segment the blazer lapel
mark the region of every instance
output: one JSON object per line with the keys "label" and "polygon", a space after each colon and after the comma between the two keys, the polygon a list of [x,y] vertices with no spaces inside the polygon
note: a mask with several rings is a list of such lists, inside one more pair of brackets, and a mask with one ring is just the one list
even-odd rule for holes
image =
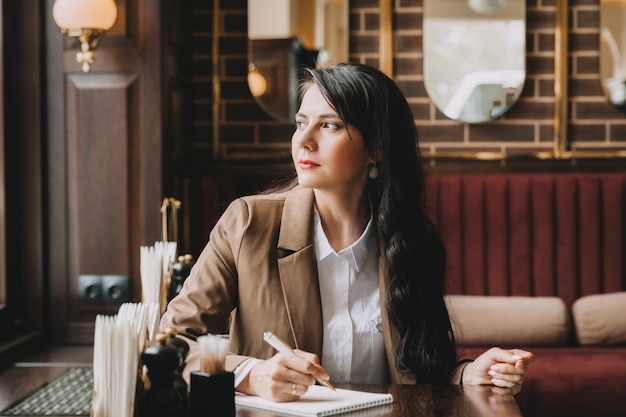
{"label": "blazer lapel", "polygon": [[278,243],[278,268],[285,302],[291,328],[291,341],[296,348],[314,353],[321,357],[323,337],[323,323],[315,251],[313,241],[313,230],[312,225],[314,202],[314,196],[312,190],[298,187],[288,194],[284,204]]}

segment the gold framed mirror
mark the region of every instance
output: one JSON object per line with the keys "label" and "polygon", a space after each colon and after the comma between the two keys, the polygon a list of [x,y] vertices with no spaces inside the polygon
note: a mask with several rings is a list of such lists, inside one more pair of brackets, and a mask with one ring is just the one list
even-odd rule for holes
{"label": "gold framed mirror", "polygon": [[468,123],[484,122],[498,118],[506,112],[519,98],[525,81],[525,43],[526,39],[525,0],[424,0],[423,55],[424,84],[429,96],[437,108],[449,118]]}
{"label": "gold framed mirror", "polygon": [[619,109],[626,111],[626,0],[600,0],[600,35],[601,39],[600,52],[600,76],[603,90],[609,102]]}
{"label": "gold framed mirror", "polygon": [[267,114],[279,121],[291,122],[297,110],[298,101],[297,92],[297,81],[302,67],[321,67],[348,60],[348,0],[313,0],[304,2],[296,0],[248,0],[248,83],[251,92],[257,102]]}

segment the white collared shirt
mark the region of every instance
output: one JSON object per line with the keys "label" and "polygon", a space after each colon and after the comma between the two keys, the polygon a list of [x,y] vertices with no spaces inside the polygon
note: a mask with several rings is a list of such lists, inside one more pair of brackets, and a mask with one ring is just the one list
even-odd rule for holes
{"label": "white collared shirt", "polygon": [[378,282],[378,249],[371,219],[361,237],[349,247],[337,252],[331,247],[325,234],[317,210],[315,210],[314,223],[314,239],[317,261],[324,330],[321,363],[335,384],[348,383],[380,384],[389,382],[382,330],[381,309]]}

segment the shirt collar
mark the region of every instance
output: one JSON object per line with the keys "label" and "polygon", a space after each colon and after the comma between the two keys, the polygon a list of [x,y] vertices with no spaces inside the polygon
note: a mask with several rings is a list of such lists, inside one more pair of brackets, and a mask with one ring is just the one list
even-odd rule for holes
{"label": "shirt collar", "polygon": [[370,217],[365,230],[361,236],[349,247],[337,252],[331,246],[323,229],[320,217],[316,208],[314,211],[314,238],[316,254],[318,263],[333,254],[341,257],[345,259],[355,271],[359,272],[364,266],[368,259],[375,250],[376,244],[373,234],[372,218]]}

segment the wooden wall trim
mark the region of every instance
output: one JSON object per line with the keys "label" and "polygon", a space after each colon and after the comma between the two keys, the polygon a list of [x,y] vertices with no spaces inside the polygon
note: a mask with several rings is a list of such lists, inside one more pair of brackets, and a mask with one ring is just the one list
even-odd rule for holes
{"label": "wooden wall trim", "polygon": [[394,55],[393,38],[393,0],[379,0],[379,7],[380,11],[379,18],[379,69],[392,78],[394,77],[393,60]]}
{"label": "wooden wall trim", "polygon": [[555,78],[554,82],[555,100],[554,141],[554,148],[553,150],[555,158],[562,158],[567,150],[568,98],[568,15],[569,13],[567,0],[556,0],[556,7],[555,46]]}
{"label": "wooden wall trim", "polygon": [[[5,64],[4,55],[4,37],[2,31],[0,31],[0,126],[3,126],[0,129],[0,161],[0,315],[2,310],[6,308],[7,296],[6,249],[7,245],[6,224],[6,217],[5,204],[6,200],[5,185],[6,178],[5,175],[5,162],[4,149],[5,131],[4,126],[5,122],[4,113],[4,73],[3,68]],[[2,0],[0,0],[0,23],[4,18]]]}

